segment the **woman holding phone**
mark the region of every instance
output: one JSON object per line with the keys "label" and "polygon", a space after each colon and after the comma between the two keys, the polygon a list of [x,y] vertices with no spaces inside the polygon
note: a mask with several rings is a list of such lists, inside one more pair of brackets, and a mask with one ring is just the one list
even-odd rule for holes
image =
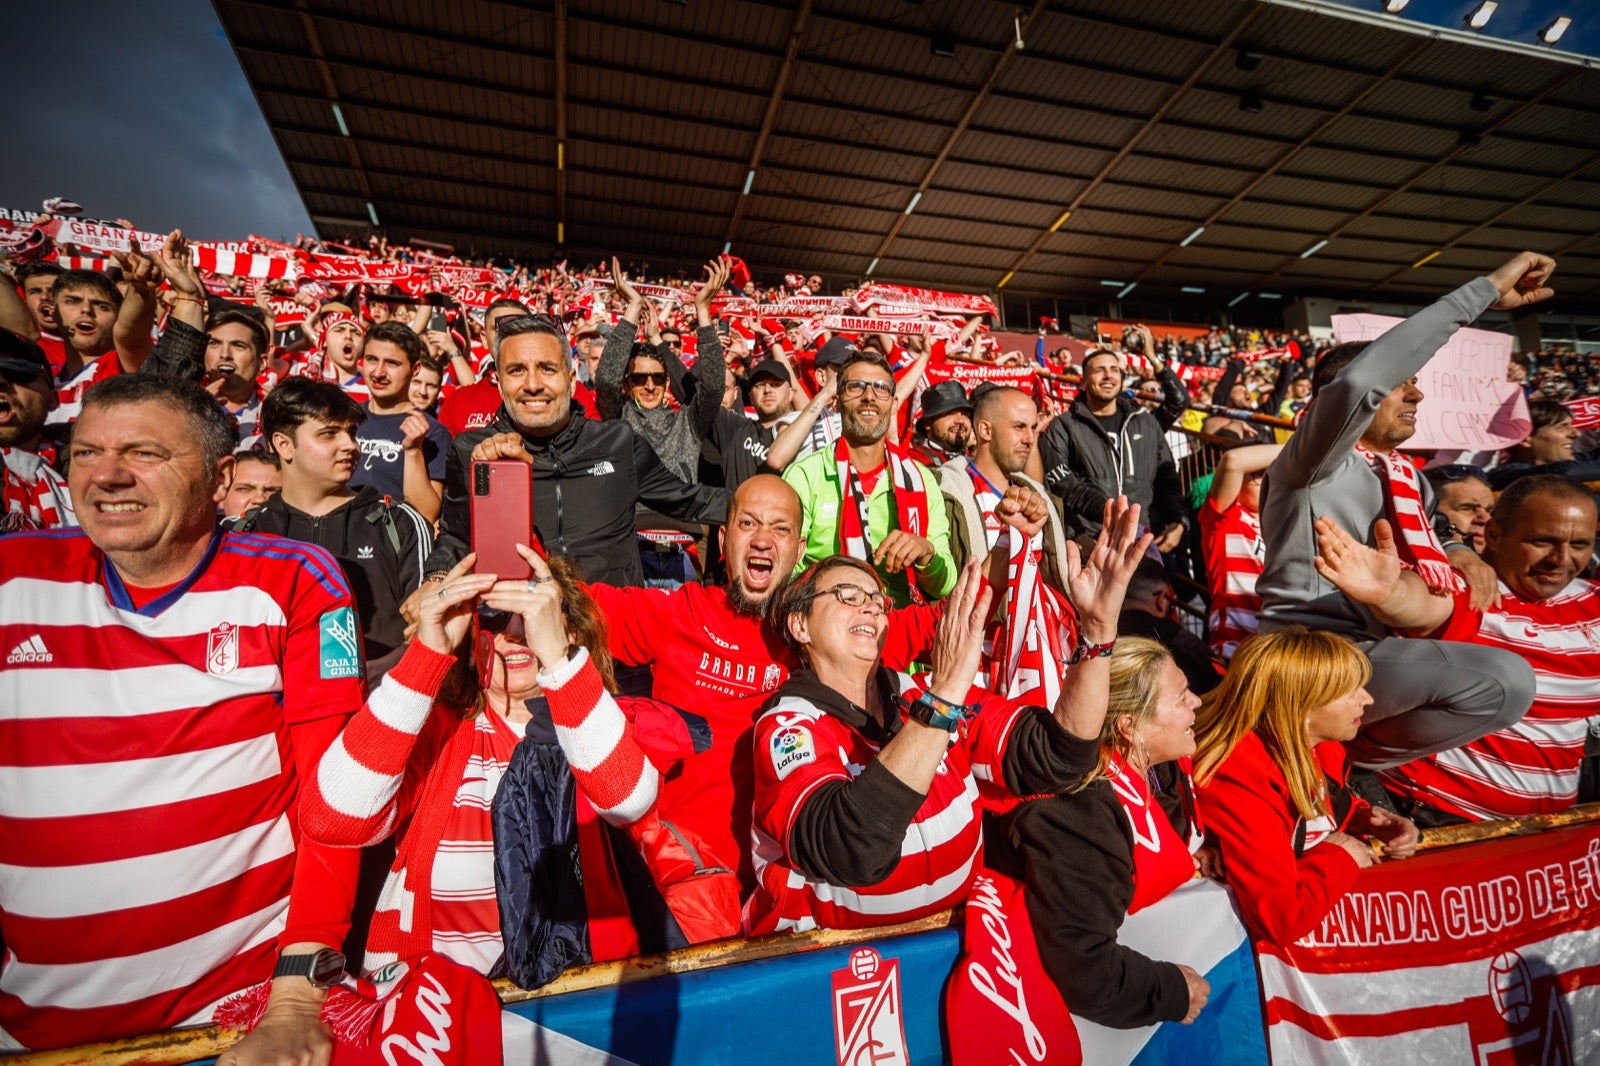
{"label": "woman holding phone", "polygon": [[[469,554],[422,600],[416,637],[328,750],[301,801],[302,828],[311,838],[334,846],[367,846],[394,835],[397,852],[372,921],[366,956],[367,971],[433,951],[487,974],[500,959],[503,947],[491,810],[520,742],[560,744],[585,801],[607,824],[626,827],[655,816],[659,776],[695,750],[691,727],[675,709],[648,699],[613,699],[614,679],[601,615],[564,558],[543,559],[520,544],[517,551],[532,569],[531,579],[506,581],[471,571],[477,556]],[[639,730],[648,748],[623,723],[647,718],[657,727]],[[728,931],[736,929],[736,915],[729,914]],[[575,956],[590,945],[572,944]],[[590,925],[606,916],[590,913]]]}

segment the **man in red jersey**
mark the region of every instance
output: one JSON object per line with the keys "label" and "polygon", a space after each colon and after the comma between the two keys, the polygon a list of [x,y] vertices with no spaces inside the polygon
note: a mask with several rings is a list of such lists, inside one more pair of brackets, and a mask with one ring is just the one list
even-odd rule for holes
{"label": "man in red jersey", "polygon": [[1518,478],[1499,495],[1487,530],[1484,557],[1496,572],[1500,603],[1474,611],[1465,591],[1449,597],[1430,596],[1417,575],[1400,569],[1387,538],[1380,530],[1376,553],[1325,520],[1319,527],[1323,552],[1319,569],[1351,598],[1370,607],[1378,620],[1409,633],[1500,648],[1521,655],[1533,669],[1536,687],[1532,707],[1520,721],[1454,748],[1381,771],[1379,776],[1400,810],[1425,827],[1470,820],[1522,817],[1565,810],[1576,802],[1588,721],[1600,711],[1600,586],[1579,576],[1593,554],[1597,506],[1586,487],[1556,473]]}
{"label": "man in red jersey", "polygon": [[325,987],[343,968],[336,946],[347,932],[358,856],[298,841],[297,787],[362,698],[362,657],[351,591],[333,558],[315,546],[257,535],[219,532],[215,514],[233,476],[232,421],[200,386],[146,375],[120,375],[88,391],[71,446],[70,493],[83,530],[15,534],[0,559],[0,805],[6,830],[0,834],[0,911],[0,1048],[61,1046],[208,1022],[220,1001],[271,980],[265,1018],[253,1034],[218,1060],[224,1064],[327,1063],[333,1045],[318,1016]]}

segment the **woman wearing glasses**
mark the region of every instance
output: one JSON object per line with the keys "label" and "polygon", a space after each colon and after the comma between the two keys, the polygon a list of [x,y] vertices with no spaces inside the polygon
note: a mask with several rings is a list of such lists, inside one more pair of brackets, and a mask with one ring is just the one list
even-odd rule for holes
{"label": "woman wearing glasses", "polygon": [[910,920],[945,909],[964,898],[981,858],[980,789],[994,798],[1062,791],[1096,767],[1116,621],[1129,577],[1151,538],[1138,536],[1138,509],[1120,500],[1107,506],[1105,528],[1085,562],[1069,544],[1068,590],[1078,614],[1080,640],[1054,710],[1023,706],[974,686],[992,595],[975,560],[964,569],[942,611],[928,675],[913,677],[880,666],[890,602],[872,565],[841,554],[821,560],[783,591],[773,607],[773,622],[805,663],[769,702],[754,730],[754,862],[758,885],[745,907],[745,928],[752,933],[828,928],[864,928]]}
{"label": "woman wearing glasses", "polygon": [[[626,906],[638,892],[624,892],[609,871],[617,869],[616,843],[598,825],[587,835],[566,779],[569,761],[580,808],[589,808],[608,825],[654,831],[660,776],[696,750],[692,717],[650,699],[617,698],[602,616],[565,558],[547,560],[519,548],[535,571],[532,581],[497,581],[493,575],[473,574],[471,553],[421,599],[417,636],[324,755],[317,774],[301,797],[301,827],[312,839],[334,846],[368,846],[393,836],[396,854],[372,918],[364,963],[368,973],[396,961],[436,952],[487,975],[506,949],[510,973],[530,986],[548,980],[569,964],[683,946],[686,930],[666,931],[669,920],[658,913],[634,920],[636,935],[617,944],[615,917],[631,917]],[[546,839],[499,833],[499,793],[515,791],[523,823],[538,824]],[[521,893],[507,912],[496,896],[496,843],[503,877],[522,859],[523,880],[540,891]],[[728,873],[724,927],[717,936],[736,932],[737,890],[733,875]],[[608,899],[622,903],[622,914],[597,913],[594,902]],[[530,776],[547,783],[552,796],[528,796]],[[515,926],[502,938],[501,914],[515,914]],[[588,892],[588,882],[605,882],[612,892]],[[595,928],[609,931],[606,940],[590,936]],[[622,866],[638,871],[637,856]]]}

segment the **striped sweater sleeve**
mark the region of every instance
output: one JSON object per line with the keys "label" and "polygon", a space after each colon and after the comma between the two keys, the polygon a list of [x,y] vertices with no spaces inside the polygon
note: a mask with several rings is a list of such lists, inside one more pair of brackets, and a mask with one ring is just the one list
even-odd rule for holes
{"label": "striped sweater sleeve", "polygon": [[363,847],[388,837],[398,820],[397,798],[408,763],[431,712],[435,697],[455,659],[414,640],[397,663],[387,674],[320,759],[315,777],[301,799],[302,830],[312,839],[328,845]]}
{"label": "striped sweater sleeve", "polygon": [[646,815],[656,803],[660,775],[634,737],[630,722],[611,694],[606,691],[586,649],[580,648],[572,658],[537,676],[548,702],[557,740],[572,769],[576,783],[603,819],[615,826],[628,826]]}

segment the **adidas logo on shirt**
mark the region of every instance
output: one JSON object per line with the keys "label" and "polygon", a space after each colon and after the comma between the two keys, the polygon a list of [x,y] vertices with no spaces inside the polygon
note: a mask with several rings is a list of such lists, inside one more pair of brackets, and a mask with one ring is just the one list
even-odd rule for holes
{"label": "adidas logo on shirt", "polygon": [[53,654],[47,649],[40,635],[35,635],[17,646],[9,653],[6,661],[7,665],[12,665],[36,663],[49,663],[53,661]]}

